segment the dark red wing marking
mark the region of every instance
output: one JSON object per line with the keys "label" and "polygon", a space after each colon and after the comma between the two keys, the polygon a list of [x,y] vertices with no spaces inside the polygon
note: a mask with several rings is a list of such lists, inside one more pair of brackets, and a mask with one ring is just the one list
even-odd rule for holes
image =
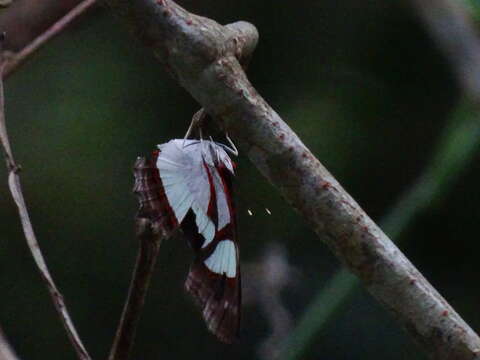
{"label": "dark red wing marking", "polygon": [[169,204],[160,178],[158,169],[156,166],[156,158],[159,154],[154,152],[154,159],[137,158],[134,168],[134,172],[135,182],[133,192],[137,195],[140,205],[137,216],[141,218],[148,218],[157,229],[167,234],[172,233],[179,225],[175,215]]}
{"label": "dark red wing marking", "polygon": [[[224,166],[220,165],[217,170],[220,175],[228,203],[230,213],[231,223],[227,224],[223,229],[217,229],[215,237],[211,244],[204,248],[200,247],[196,249],[196,258],[190,269],[185,285],[186,289],[193,297],[202,310],[202,314],[209,330],[217,336],[222,341],[228,343],[235,342],[238,338],[239,334],[241,311],[241,282],[238,251],[238,247],[236,241],[236,225],[234,207],[232,196],[232,175]],[[237,269],[235,278],[229,278],[224,274],[219,274],[212,271],[206,266],[204,262],[213,252],[219,242],[226,239],[232,240],[236,244],[237,260]],[[212,177],[208,169],[209,175],[210,182]]]}
{"label": "dark red wing marking", "polygon": [[240,313],[240,277],[238,273],[237,278],[228,278],[225,274],[221,275],[210,271],[200,259],[196,259],[192,265],[185,284],[187,290],[193,297],[202,310],[202,314],[209,330],[216,335],[218,339],[226,343],[231,343],[236,341],[239,335]]}
{"label": "dark red wing marking", "polygon": [[[233,191],[233,175],[223,164],[219,164],[216,168],[220,176],[224,190],[226,195],[227,201],[229,208],[231,217],[233,224],[232,224],[235,229],[234,239],[232,239],[235,243],[237,242],[236,235],[236,215],[234,202]],[[235,169],[236,163],[232,162]]]}
{"label": "dark red wing marking", "polygon": [[204,161],[203,165],[208,177],[209,184],[210,188],[210,194],[211,194],[207,211],[207,214],[211,220],[212,220],[216,228],[218,225],[218,217],[217,200],[215,188],[213,181],[212,175],[206,163]]}

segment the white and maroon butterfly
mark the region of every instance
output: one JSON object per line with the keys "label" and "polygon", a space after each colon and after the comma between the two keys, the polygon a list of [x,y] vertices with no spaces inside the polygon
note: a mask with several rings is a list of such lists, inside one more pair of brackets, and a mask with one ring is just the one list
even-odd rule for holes
{"label": "white and maroon butterfly", "polygon": [[236,235],[235,211],[232,196],[232,180],[235,166],[225,150],[236,151],[222,144],[212,141],[174,139],[164,144],[159,145],[152,160],[138,159],[135,168],[135,190],[140,200],[139,217],[147,217],[166,234],[170,233],[181,227],[195,253],[195,258],[188,275],[185,285],[186,289],[195,299],[201,308],[203,316],[209,329],[213,333],[223,342],[231,343],[237,339],[240,321],[240,301],[241,295],[239,253]]}

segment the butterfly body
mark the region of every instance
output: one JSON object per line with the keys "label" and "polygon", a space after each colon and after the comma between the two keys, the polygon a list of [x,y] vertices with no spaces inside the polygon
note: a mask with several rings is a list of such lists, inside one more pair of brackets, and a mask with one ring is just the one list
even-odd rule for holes
{"label": "butterfly body", "polygon": [[186,280],[185,287],[200,307],[208,328],[223,342],[232,343],[238,336],[240,317],[240,271],[234,206],[232,196],[232,180],[235,166],[222,145],[212,141],[186,140],[176,139],[158,146],[159,150],[155,152],[153,160],[145,161],[135,169],[136,184],[134,189],[140,200],[139,216],[149,218],[164,234],[169,234],[180,226],[196,255]]}

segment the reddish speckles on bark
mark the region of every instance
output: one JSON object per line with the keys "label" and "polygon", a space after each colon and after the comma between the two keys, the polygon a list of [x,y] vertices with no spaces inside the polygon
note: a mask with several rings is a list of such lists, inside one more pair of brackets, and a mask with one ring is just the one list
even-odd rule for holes
{"label": "reddish speckles on bark", "polygon": [[191,19],[187,19],[186,24],[188,25],[192,25],[192,23],[193,23]]}
{"label": "reddish speckles on bark", "polygon": [[325,181],[321,186],[321,187],[323,190],[327,190],[331,188],[332,186],[330,182]]}
{"label": "reddish speckles on bark", "polygon": [[272,122],[272,126],[277,127],[278,126],[278,122]]}
{"label": "reddish speckles on bark", "polygon": [[416,279],[412,278],[411,278],[409,282],[409,283],[411,286],[416,284]]}
{"label": "reddish speckles on bark", "polygon": [[163,0],[157,0],[156,3],[160,6],[164,6],[165,5]]}
{"label": "reddish speckles on bark", "polygon": [[449,315],[449,312],[446,310],[445,309],[442,313],[442,316],[445,317]]}
{"label": "reddish speckles on bark", "polygon": [[282,140],[284,140],[285,136],[283,133],[279,135],[279,139]]}
{"label": "reddish speckles on bark", "polygon": [[302,158],[304,158],[304,159],[308,157],[308,153],[307,152],[303,152],[302,154]]}

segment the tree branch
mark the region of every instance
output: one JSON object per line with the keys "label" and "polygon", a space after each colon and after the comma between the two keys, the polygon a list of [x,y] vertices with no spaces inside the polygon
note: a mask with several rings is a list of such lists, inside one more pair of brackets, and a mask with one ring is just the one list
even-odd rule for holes
{"label": "tree branch", "polygon": [[12,348],[8,342],[1,328],[0,329],[0,359],[3,360],[19,360]]}
{"label": "tree branch", "polygon": [[[136,228],[136,232],[139,243],[139,248],[136,262],[127,298],[113,344],[109,356],[109,360],[125,360],[129,358],[134,342],[137,325],[139,321],[149,286],[151,278],[153,274],[161,243],[162,236],[154,230],[149,220],[144,218],[137,218]],[[139,159],[137,163],[142,161],[145,159]]]}
{"label": "tree branch", "polygon": [[84,0],[76,6],[36,38],[30,43],[17,53],[12,54],[7,57],[2,74],[5,79],[10,75],[35,52],[47,42],[60,33],[70,24],[81,15],[83,14],[96,3],[96,0]]}
{"label": "tree branch", "polygon": [[134,27],[138,35],[150,45],[159,59],[176,78],[219,124],[239,141],[242,149],[257,167],[283,195],[288,202],[297,209],[336,255],[350,270],[359,277],[372,295],[388,309],[430,356],[440,359],[480,359],[480,339],[379,228],[312,154],[272,108],[261,97],[249,82],[236,56],[242,48],[254,49],[258,34],[252,24],[238,22],[233,26],[222,26],[212,20],[191,14],[170,0],[109,0],[110,5],[126,18]]}
{"label": "tree branch", "polygon": [[[434,201],[447,192],[453,187],[465,168],[474,160],[476,152],[480,144],[480,121],[476,106],[465,100],[450,118],[429,164],[413,185],[399,199],[387,213],[380,222],[382,228],[393,240],[402,240],[400,236],[414,220],[418,214],[428,208]],[[333,322],[346,303],[350,301],[360,284],[359,280],[346,270],[342,269],[329,279],[328,283],[318,291],[311,303],[303,313],[296,327],[291,333],[289,338],[284,344],[281,359],[286,360],[303,359],[315,337],[321,330],[325,331],[328,326]]]}
{"label": "tree branch", "polygon": [[[0,138],[5,155],[8,172],[8,182],[11,194],[17,206],[23,229],[27,243],[37,266],[50,294],[61,321],[74,348],[79,359],[84,360],[91,360],[77,333],[69,315],[61,293],[57,288],[50,274],[42,254],[31,223],[22,191],[20,182],[19,173],[21,167],[15,163],[6,128],[4,108],[4,100],[3,81],[0,76]],[[4,34],[0,36],[0,53],[1,53],[4,36]],[[2,73],[4,63],[0,60],[0,73]]]}

